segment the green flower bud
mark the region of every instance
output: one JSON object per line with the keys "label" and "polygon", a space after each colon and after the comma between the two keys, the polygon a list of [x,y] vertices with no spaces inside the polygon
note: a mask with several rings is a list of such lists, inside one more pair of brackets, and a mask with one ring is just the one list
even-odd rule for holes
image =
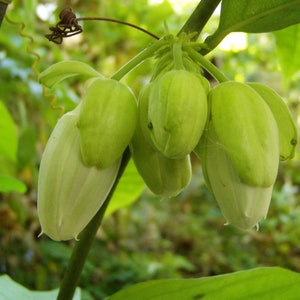
{"label": "green flower bud", "polygon": [[74,238],[76,239],[78,235],[94,216],[104,202],[114,182],[119,169],[120,161],[115,162],[113,165],[106,169],[100,170],[94,167],[88,167],[83,163],[80,152],[79,131],[76,125],[79,117],[79,106],[75,110],[64,115],[57,123],[49,139],[42,157],[39,173],[38,188],[38,214],[42,229],[42,233],[44,233],[54,240],[68,240]]}
{"label": "green flower bud", "polygon": [[243,183],[255,186],[266,187],[273,185],[277,175],[279,159],[279,138],[277,125],[271,110],[257,92],[245,84],[234,82],[226,82],[220,84],[211,90],[209,94],[210,116],[210,120],[213,125],[221,147],[225,150],[237,171],[239,178]]}
{"label": "green flower bud", "polygon": [[215,197],[222,212],[228,223],[241,229],[247,230],[259,225],[259,221],[265,218],[267,214],[272,194],[273,184],[267,187],[261,186],[254,186],[241,181],[241,179],[233,162],[218,138],[211,122],[206,131],[204,136],[201,141],[201,150],[199,154],[201,158],[203,171],[207,183]]}
{"label": "green flower bud", "polygon": [[145,139],[140,126],[138,125],[130,145],[132,156],[136,167],[139,173],[144,180],[146,184],[153,193],[160,196],[168,198],[177,196],[189,183],[191,178],[191,164],[189,155],[178,159],[171,159],[164,156],[150,145]]}
{"label": "green flower bud", "polygon": [[205,92],[207,96],[210,90],[211,89],[209,80],[203,76],[199,74],[194,74],[197,75],[200,80],[205,91]]}
{"label": "green flower bud", "polygon": [[90,85],[83,101],[78,122],[78,126],[80,133],[80,140],[81,150],[84,162],[89,166],[95,166],[98,168],[105,168],[111,165],[119,159],[132,138],[136,126],[137,114],[137,105],[135,97],[131,90],[124,84],[115,80],[109,79],[95,79]]}
{"label": "green flower bud", "polygon": [[150,145],[154,148],[156,147],[153,143],[150,133],[151,125],[150,121],[148,117],[149,101],[151,89],[153,89],[153,82],[151,82],[143,87],[139,95],[138,102],[138,123],[143,136],[143,139]]}
{"label": "green flower bud", "polygon": [[204,134],[194,151],[200,156],[206,182],[214,195],[228,223],[242,229],[249,229],[258,225],[259,221],[266,217],[271,198],[273,186],[277,175],[279,160],[279,135],[277,125],[271,110],[258,93],[246,84],[234,82],[225,82],[212,89],[209,94],[209,120]]}
{"label": "green flower bud", "polygon": [[165,156],[171,158],[181,158],[186,156],[194,149],[198,142],[203,131],[207,117],[207,99],[205,90],[200,79],[196,74],[183,70],[173,70],[167,72],[156,80],[154,81],[149,94],[148,115],[148,129],[155,147]]}

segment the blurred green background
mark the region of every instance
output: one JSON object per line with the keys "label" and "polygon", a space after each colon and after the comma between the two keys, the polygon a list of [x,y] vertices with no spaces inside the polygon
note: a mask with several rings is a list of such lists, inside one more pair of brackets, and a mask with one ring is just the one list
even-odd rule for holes
{"label": "blurred green background", "polygon": [[[196,5],[197,1],[150,1],[145,0],[109,1],[43,1],[27,0],[14,2],[8,7],[7,15],[12,21],[25,23],[23,34],[31,36],[35,41],[19,34],[20,25],[4,20],[0,29],[0,100],[4,105],[0,113],[11,115],[13,123],[10,127],[12,148],[6,147],[7,141],[0,131],[1,144],[14,153],[11,158],[0,155],[0,174],[19,179],[18,192],[2,189],[0,196],[0,274],[8,274],[16,281],[31,289],[43,290],[58,288],[75,241],[55,243],[45,236],[37,237],[40,231],[36,208],[37,181],[39,162],[48,137],[60,115],[60,111],[51,109],[51,99],[42,96],[42,90],[32,66],[35,60],[32,50],[38,53],[40,57],[37,68],[40,72],[52,64],[67,59],[74,59],[86,62],[108,77],[152,41],[151,37],[131,28],[120,25],[93,21],[83,23],[84,34],[64,40],[62,45],[51,44],[44,36],[57,21],[60,10],[70,5],[79,17],[89,17],[98,16],[114,18],[136,24],[160,36],[169,31],[176,35]],[[175,199],[161,200],[145,189],[139,197],[140,183],[136,184],[136,191],[130,194],[134,203],[107,216],[98,234],[84,269],[80,283],[86,299],[100,299],[136,282],[159,278],[191,278],[225,273],[262,266],[279,266],[300,272],[300,197],[299,192],[300,174],[299,151],[293,160],[281,164],[268,217],[261,222],[259,231],[243,232],[230,226],[224,226],[224,219],[215,201],[205,185],[202,175],[200,161],[192,156],[194,177],[188,188]],[[296,121],[299,114],[300,72],[288,77],[282,76],[274,34],[234,34],[208,57],[231,78],[240,81],[258,81],[269,85],[280,93],[288,102]],[[74,108],[84,93],[84,82],[77,78],[61,83],[51,91],[57,96],[57,103],[67,111]],[[140,66],[124,79],[137,94],[143,84],[150,79],[152,65],[150,61]],[[204,34],[212,33],[217,25],[217,13],[205,29]],[[25,188],[20,182],[26,185],[26,192],[22,193]]]}

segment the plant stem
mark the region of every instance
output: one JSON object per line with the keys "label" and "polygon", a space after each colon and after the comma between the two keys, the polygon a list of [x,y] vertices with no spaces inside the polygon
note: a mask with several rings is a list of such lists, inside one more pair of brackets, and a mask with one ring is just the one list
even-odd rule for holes
{"label": "plant stem", "polygon": [[178,70],[182,70],[185,69],[183,62],[182,50],[182,46],[181,42],[177,42],[173,44],[173,54],[174,68]]}
{"label": "plant stem", "polygon": [[75,291],[79,281],[82,270],[90,249],[98,229],[102,221],[105,212],[117,186],[119,181],[123,174],[130,159],[130,152],[128,147],[124,153],[122,159],[119,171],[118,172],[117,177],[110,192],[101,208],[85,228],[79,235],[79,241],[77,241],[75,245],[70,259],[62,282],[60,288],[57,300],[72,300]]}
{"label": "plant stem", "polygon": [[185,50],[192,59],[196,61],[214,77],[218,82],[222,82],[229,81],[229,79],[212,63],[203,56],[198,52],[192,48],[188,47],[184,47],[183,49]]}
{"label": "plant stem", "polygon": [[0,3],[0,27],[2,23],[2,21],[6,13],[7,7],[8,5],[9,4],[4,1],[4,4],[1,0]]}
{"label": "plant stem", "polygon": [[196,8],[179,32],[178,35],[184,32],[188,34],[189,33],[197,32],[197,35],[195,35],[194,40],[196,40],[199,36],[204,27],[211,16],[221,1],[222,0],[201,0]]}
{"label": "plant stem", "polygon": [[98,21],[103,21],[116,23],[124,25],[129,26],[147,34],[156,39],[159,40],[160,38],[154,34],[145,29],[138,26],[134,24],[124,21],[114,19],[110,18],[98,17],[84,17],[80,18],[76,18],[76,21],[91,21],[95,20]]}
{"label": "plant stem", "polygon": [[146,59],[152,56],[155,52],[157,50],[163,45],[167,43],[166,39],[163,38],[158,41],[155,42],[148,47],[146,48],[142,51],[123,66],[114,74],[113,74],[111,78],[117,80],[119,80],[136,67]]}

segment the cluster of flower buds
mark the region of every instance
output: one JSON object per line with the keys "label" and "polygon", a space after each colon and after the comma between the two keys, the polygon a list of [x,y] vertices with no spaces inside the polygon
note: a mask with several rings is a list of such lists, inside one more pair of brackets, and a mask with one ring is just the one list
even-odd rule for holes
{"label": "cluster of flower buds", "polygon": [[43,232],[57,240],[75,238],[91,219],[103,203],[115,180],[124,150],[129,146],[136,168],[150,190],[161,197],[175,197],[190,183],[191,173],[190,153],[194,152],[200,157],[206,182],[216,199],[228,223],[243,229],[250,229],[266,216],[278,170],[279,161],[292,158],[297,144],[297,130],[287,105],[279,95],[266,86],[256,83],[241,83],[230,81],[221,82],[213,88],[201,73],[202,59],[197,51],[198,44],[191,43],[187,36],[171,39],[155,52],[157,59],[150,82],[143,87],[137,101],[129,86],[116,80],[106,78],[90,67],[79,62],[62,62],[51,67],[41,74],[41,80],[46,86],[51,86],[68,77],[76,75],[86,75],[90,80],[83,100],[74,111],[68,113],[59,120],[49,140],[42,159],[39,178],[38,209]]}
{"label": "cluster of flower buds", "polygon": [[277,175],[279,160],[284,160],[292,157],[297,140],[297,131],[287,106],[277,93],[266,86],[256,83],[246,84],[230,81],[219,84],[210,91],[208,99],[209,107],[209,116],[205,133],[194,151],[201,157],[205,179],[210,189],[213,193],[228,223],[242,229],[249,229],[258,225],[259,221],[266,217],[271,198],[273,186]]}

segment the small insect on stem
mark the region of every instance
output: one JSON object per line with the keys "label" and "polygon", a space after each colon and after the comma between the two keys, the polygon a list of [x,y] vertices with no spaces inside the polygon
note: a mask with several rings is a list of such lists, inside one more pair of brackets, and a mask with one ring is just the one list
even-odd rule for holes
{"label": "small insect on stem", "polygon": [[109,18],[96,17],[94,18],[77,18],[72,9],[69,7],[62,10],[59,15],[60,20],[55,27],[49,27],[52,33],[45,35],[48,40],[53,42],[57,44],[61,44],[64,38],[72,36],[79,34],[83,31],[82,27],[78,23],[78,21],[94,21],[92,20],[112,22],[132,27],[149,35],[158,40],[161,38],[148,31],[136,25],[127,22]]}

